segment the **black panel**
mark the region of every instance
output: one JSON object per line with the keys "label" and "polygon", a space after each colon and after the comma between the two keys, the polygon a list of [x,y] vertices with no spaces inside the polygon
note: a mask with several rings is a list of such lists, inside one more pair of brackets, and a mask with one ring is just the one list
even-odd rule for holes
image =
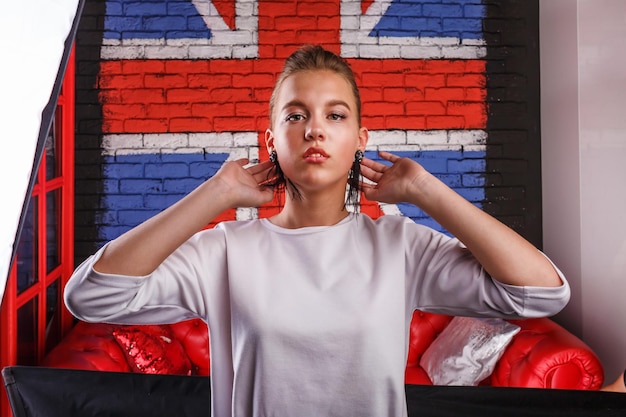
{"label": "black panel", "polygon": [[[210,416],[210,381],[208,377],[171,375],[153,375],[16,366],[3,369],[2,374],[13,412],[15,417],[81,417],[86,416],[129,417],[162,417]],[[609,417],[626,415],[626,394],[592,391],[488,387],[453,387],[406,385],[408,416],[425,417],[483,417],[487,416],[528,417],[579,417],[588,416]]]}
{"label": "black panel", "polygon": [[101,142],[103,134],[102,129],[102,109],[99,101],[98,76],[100,69],[100,55],[103,38],[106,1],[88,1],[84,9],[76,40],[76,97],[75,178],[75,261],[76,265],[95,252],[104,243],[98,241],[98,226],[101,201],[104,191],[103,159]]}
{"label": "black panel", "polygon": [[542,248],[540,102],[539,77],[539,13],[538,0],[483,0],[488,15],[484,21],[484,32],[487,43],[487,94],[488,114],[487,181],[485,210],[514,229],[538,247]]}

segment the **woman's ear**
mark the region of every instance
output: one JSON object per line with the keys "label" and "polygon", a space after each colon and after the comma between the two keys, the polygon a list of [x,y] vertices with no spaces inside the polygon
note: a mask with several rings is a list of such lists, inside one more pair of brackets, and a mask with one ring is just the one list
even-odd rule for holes
{"label": "woman's ear", "polygon": [[358,149],[365,151],[369,138],[369,133],[367,128],[363,127],[362,126],[359,130],[359,138]]}
{"label": "woman's ear", "polygon": [[272,133],[271,129],[266,129],[265,134],[265,142],[268,153],[272,153],[271,152],[274,148],[273,144],[274,140],[273,131]]}

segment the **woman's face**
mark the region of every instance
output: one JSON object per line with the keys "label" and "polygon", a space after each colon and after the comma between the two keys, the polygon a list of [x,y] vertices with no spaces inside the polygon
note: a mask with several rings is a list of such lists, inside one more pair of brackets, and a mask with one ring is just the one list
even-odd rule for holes
{"label": "woman's face", "polygon": [[285,175],[303,192],[323,191],[329,188],[337,188],[338,192],[345,192],[346,181],[357,149],[364,149],[368,139],[367,130],[359,127],[356,100],[349,84],[343,77],[332,71],[323,70],[297,72],[284,80],[277,97],[272,124],[273,128],[266,131],[266,143],[269,151],[275,150],[281,167]]}

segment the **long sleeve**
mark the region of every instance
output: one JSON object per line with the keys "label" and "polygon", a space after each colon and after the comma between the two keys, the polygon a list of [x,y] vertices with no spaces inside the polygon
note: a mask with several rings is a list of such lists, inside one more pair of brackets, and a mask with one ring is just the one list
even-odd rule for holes
{"label": "long sleeve", "polygon": [[162,323],[178,321],[194,317],[207,318],[212,303],[207,303],[207,294],[220,292],[219,286],[226,280],[225,246],[223,233],[219,230],[211,230],[198,233],[174,252],[151,274],[139,277],[99,273],[92,267],[106,249],[106,245],[77,268],[66,286],[64,296],[66,305],[72,314],[83,320],[122,323]]}
{"label": "long sleeve", "polygon": [[568,303],[570,296],[570,287],[562,272],[553,265],[564,284],[558,287],[538,287],[506,285],[491,278],[466,248],[456,239],[419,225],[410,223],[404,225],[403,231],[406,241],[407,296],[409,304],[418,309],[438,313],[456,315],[513,318],[550,316],[559,312]]}

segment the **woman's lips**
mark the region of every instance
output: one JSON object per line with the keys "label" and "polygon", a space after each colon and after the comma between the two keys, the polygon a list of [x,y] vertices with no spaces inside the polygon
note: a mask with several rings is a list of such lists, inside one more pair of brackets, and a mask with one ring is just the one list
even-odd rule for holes
{"label": "woman's lips", "polygon": [[321,149],[317,148],[310,148],[304,153],[303,158],[305,160],[309,162],[318,163],[324,162],[324,161],[328,159],[329,156]]}

